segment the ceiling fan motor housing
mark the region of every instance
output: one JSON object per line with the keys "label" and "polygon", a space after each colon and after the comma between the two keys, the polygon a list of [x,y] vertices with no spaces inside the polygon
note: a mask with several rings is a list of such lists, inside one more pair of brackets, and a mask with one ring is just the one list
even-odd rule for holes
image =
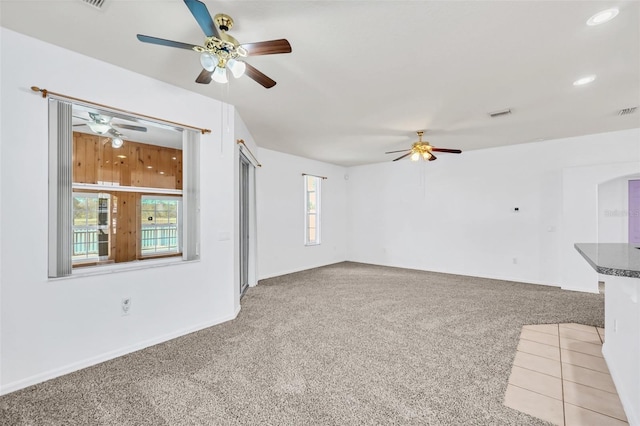
{"label": "ceiling fan motor housing", "polygon": [[412,151],[422,153],[426,152],[430,152],[432,148],[430,144],[427,142],[415,142],[412,147]]}
{"label": "ceiling fan motor housing", "polygon": [[229,16],[225,14],[216,14],[214,18],[214,20],[218,28],[222,31],[228,31],[232,28],[234,23],[233,19]]}
{"label": "ceiling fan motor housing", "polygon": [[247,56],[247,52],[239,43],[235,38],[224,32],[220,32],[220,38],[212,36],[205,39],[204,48],[194,45],[193,50],[202,53],[206,52],[217,56],[219,61],[218,66],[223,67],[229,60]]}

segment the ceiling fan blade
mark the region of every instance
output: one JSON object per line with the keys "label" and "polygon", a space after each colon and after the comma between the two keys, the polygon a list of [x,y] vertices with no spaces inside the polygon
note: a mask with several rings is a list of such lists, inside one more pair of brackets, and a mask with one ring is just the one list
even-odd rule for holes
{"label": "ceiling fan blade", "polygon": [[207,37],[212,37],[221,38],[217,28],[214,23],[212,18],[205,4],[197,0],[184,0],[184,2],[189,9],[199,25]]}
{"label": "ceiling fan blade", "polygon": [[396,153],[408,151],[411,149],[409,148],[410,149],[406,149],[394,151],[385,152],[385,154]]}
{"label": "ceiling fan blade", "polygon": [[80,123],[82,124],[76,124],[72,125],[75,127],[76,126],[85,126],[88,124],[84,123]]}
{"label": "ceiling fan blade", "polygon": [[263,86],[268,89],[276,85],[276,82],[258,70],[254,67],[247,63],[246,64],[246,69],[245,73],[247,76]]}
{"label": "ceiling fan blade", "polygon": [[209,84],[212,80],[211,78],[212,72],[207,70],[203,69],[201,73],[199,75],[196,80],[197,83],[204,84]]}
{"label": "ceiling fan blade", "polygon": [[124,138],[125,136],[121,133],[115,129],[113,128],[111,128],[107,133],[112,136],[118,137],[120,138]]}
{"label": "ceiling fan blade", "polygon": [[119,124],[114,123],[112,126],[120,128],[125,129],[143,132],[147,132],[147,128],[145,127],[132,125],[124,124]]}
{"label": "ceiling fan blade", "polygon": [[159,38],[145,35],[137,34],[137,37],[139,41],[152,44],[160,45],[185,49],[189,50],[193,50],[194,45],[192,44],[185,43],[169,40]]}
{"label": "ceiling fan blade", "polygon": [[274,40],[251,43],[242,44],[241,46],[246,50],[249,56],[253,56],[274,54],[289,53],[292,51],[290,43],[285,39],[277,39],[279,40]]}
{"label": "ceiling fan blade", "polygon": [[428,160],[429,161],[433,161],[437,160],[437,158],[432,152]]}
{"label": "ceiling fan blade", "polygon": [[432,147],[431,150],[432,151],[450,153],[454,153],[458,154],[462,153],[462,151],[458,149],[452,149],[438,148]]}
{"label": "ceiling fan blade", "polygon": [[97,123],[98,124],[109,124],[111,119],[111,117],[92,112],[88,112],[88,114],[93,122]]}
{"label": "ceiling fan blade", "polygon": [[409,152],[393,160],[393,161],[397,161],[404,158],[408,156],[412,153],[410,150]]}

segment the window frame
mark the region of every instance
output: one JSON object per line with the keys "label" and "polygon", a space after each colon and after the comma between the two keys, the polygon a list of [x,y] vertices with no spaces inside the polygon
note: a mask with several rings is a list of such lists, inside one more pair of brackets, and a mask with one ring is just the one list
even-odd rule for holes
{"label": "window frame", "polygon": [[[198,261],[200,257],[200,132],[188,127],[182,127],[174,123],[137,115],[133,113],[114,110],[107,107],[49,94],[48,102],[49,114],[49,188],[48,274],[49,279],[109,273],[121,270],[142,269],[189,261]],[[73,134],[72,115],[75,107],[100,110],[112,116],[136,121],[145,125],[158,126],[181,132],[182,136],[182,189],[178,190],[97,184],[74,184],[72,174]],[[74,267],[73,258],[73,194],[76,190],[108,193],[112,191],[141,192],[162,195],[176,195],[182,197],[182,253],[169,256],[149,256],[119,263],[107,262],[97,265],[89,263],[81,268]]]}
{"label": "window frame", "polygon": [[143,224],[141,219],[140,228],[141,232],[140,237],[140,254],[141,258],[146,259],[164,256],[174,256],[181,255],[183,250],[182,241],[183,243],[183,215],[182,210],[183,204],[183,200],[182,196],[176,196],[153,194],[142,194],[140,199],[141,205],[141,218],[144,217],[143,201],[146,199],[150,199],[158,201],[162,200],[169,201],[177,201],[178,203],[176,211],[176,225],[177,233],[176,237],[177,241],[176,246],[176,251],[166,250],[168,251],[156,251],[152,253],[144,253]]}
{"label": "window frame", "polygon": [[[322,178],[317,176],[303,174],[304,208],[304,246],[316,246],[321,244],[321,186]],[[309,197],[311,193],[315,193],[315,211],[312,212],[309,206]],[[310,236],[311,232],[311,216],[315,216],[315,239],[311,240]],[[308,189],[310,180],[315,181],[315,191],[309,191]]]}
{"label": "window frame", "polygon": [[[98,253],[94,256],[89,257],[89,253],[86,247],[89,243],[88,241],[81,243],[85,245],[85,251],[86,257],[73,259],[77,256],[75,249],[76,244],[75,239],[77,225],[76,225],[75,216],[72,221],[72,228],[73,236],[72,240],[73,244],[72,251],[72,268],[81,266],[84,264],[95,264],[104,260],[100,258],[99,247],[100,242],[99,239],[94,243],[98,245]],[[111,195],[102,191],[88,192],[78,192],[74,191],[72,194],[72,200],[78,198],[93,199],[97,200],[96,211],[96,218],[99,222],[100,210],[99,199],[104,198],[109,199],[109,207],[111,202]],[[96,223],[96,225],[90,228],[95,228],[96,235],[102,225],[107,231],[109,230],[108,209],[107,210],[107,223],[105,224]],[[72,214],[76,215],[75,203],[72,207]],[[91,227],[87,224],[84,228],[88,229]],[[89,213],[89,209],[85,209],[85,213]]]}

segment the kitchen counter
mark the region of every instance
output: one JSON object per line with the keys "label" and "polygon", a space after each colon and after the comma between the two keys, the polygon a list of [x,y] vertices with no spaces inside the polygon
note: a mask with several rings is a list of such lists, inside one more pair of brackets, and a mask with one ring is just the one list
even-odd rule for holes
{"label": "kitchen counter", "polygon": [[635,278],[640,278],[640,249],[636,248],[636,245],[619,243],[577,243],[573,245],[577,250],[598,273],[608,275]]}
{"label": "kitchen counter", "polygon": [[640,354],[640,251],[635,245],[618,243],[575,243],[575,248],[600,275],[600,280],[604,281],[605,325],[605,339],[602,351],[630,425],[640,425]]}

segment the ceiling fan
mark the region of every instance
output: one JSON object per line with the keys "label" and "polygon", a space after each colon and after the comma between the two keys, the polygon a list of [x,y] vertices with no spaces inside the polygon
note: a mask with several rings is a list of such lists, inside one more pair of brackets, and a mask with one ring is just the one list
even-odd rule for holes
{"label": "ceiling fan", "polygon": [[393,161],[397,161],[411,155],[411,161],[419,161],[421,158],[428,161],[433,161],[438,158],[432,152],[439,152],[460,154],[462,151],[458,149],[437,148],[430,145],[428,141],[423,141],[422,138],[424,131],[416,131],[419,138],[418,142],[414,142],[411,148],[402,150],[386,152],[385,154],[395,153],[408,151],[403,155],[393,160]]}
{"label": "ceiling fan", "polygon": [[143,132],[148,132],[146,127],[124,124],[112,123],[112,117],[88,111],[89,119],[85,118],[86,117],[74,116],[75,117],[87,121],[86,123],[76,124],[73,126],[86,126],[90,128],[92,132],[102,136],[110,136],[112,145],[115,148],[120,148],[124,142],[125,136],[114,127],[117,127],[123,129],[133,130]]}
{"label": "ceiling fan", "polygon": [[203,70],[196,79],[196,83],[207,84],[213,80],[219,83],[228,83],[227,68],[236,79],[245,74],[267,89],[275,86],[276,82],[243,60],[246,56],[253,56],[286,53],[292,52],[290,44],[286,39],[281,39],[251,43],[241,44],[226,32],[232,28],[234,21],[230,16],[223,14],[217,14],[212,18],[205,4],[197,0],[183,0],[205,34],[204,46],[195,45],[138,34],[137,38],[142,42],[196,51],[201,54],[200,59]]}

